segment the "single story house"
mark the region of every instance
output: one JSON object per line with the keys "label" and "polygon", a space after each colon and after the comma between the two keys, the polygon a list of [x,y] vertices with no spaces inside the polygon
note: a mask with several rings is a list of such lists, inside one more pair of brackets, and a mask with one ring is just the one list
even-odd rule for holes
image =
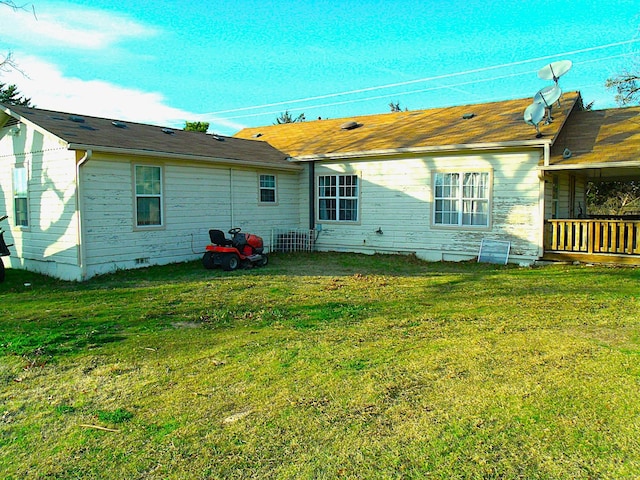
{"label": "single story house", "polygon": [[269,236],[272,226],[299,224],[299,176],[303,167],[287,160],[282,153],[266,143],[94,117],[16,106],[0,106],[0,214],[9,214],[10,229],[5,225],[7,243],[13,243],[9,266],[38,272],[63,279],[80,281],[115,270],[190,260],[200,257],[209,241],[208,229],[236,226],[255,234]]}
{"label": "single story house", "polygon": [[[475,259],[483,239],[510,242],[509,262],[528,264],[544,258],[573,258],[578,252],[584,260],[640,262],[639,224],[620,220],[591,224],[586,217],[586,185],[591,178],[640,178],[640,113],[637,108],[585,111],[579,92],[568,92],[551,109],[552,121],[539,125],[540,133],[524,120],[524,112],[532,102],[530,98],[464,106],[258,127],[241,130],[236,137],[261,140],[288,154],[296,162],[307,166],[311,181],[306,197],[310,213],[310,227],[317,231],[316,249],[364,252],[410,252],[430,261]],[[555,219],[567,219],[565,223],[554,223]]]}
{"label": "single story house", "polygon": [[232,138],[24,107],[0,107],[0,209],[10,214],[13,249],[10,265],[76,281],[118,269],[196,259],[208,242],[207,229],[239,227],[268,239],[273,228],[305,232],[317,250],[374,253],[411,253],[429,261],[475,259],[484,239],[510,242],[509,261],[527,265],[545,258],[573,258],[640,262],[639,223],[620,219],[586,219],[586,187],[588,180],[602,178],[640,178],[640,110],[636,108],[584,111],[579,92],[567,92],[551,110],[552,121],[539,125],[540,133],[522,120],[531,98],[472,105],[246,128]]}

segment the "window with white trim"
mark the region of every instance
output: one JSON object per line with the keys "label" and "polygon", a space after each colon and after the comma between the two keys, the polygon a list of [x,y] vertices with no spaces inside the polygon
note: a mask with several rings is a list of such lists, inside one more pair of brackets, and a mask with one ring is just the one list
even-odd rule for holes
{"label": "window with white trim", "polygon": [[335,221],[358,222],[358,214],[359,188],[357,175],[322,175],[318,177],[318,220],[323,221]]}
{"label": "window with white trim", "polygon": [[259,177],[259,187],[260,203],[276,203],[277,199],[276,192],[276,176],[268,174],[261,174]]}
{"label": "window with white trim", "polygon": [[28,169],[24,166],[14,167],[13,176],[14,213],[15,226],[29,227],[28,196]]}
{"label": "window with white trim", "polygon": [[489,226],[490,198],[490,172],[435,172],[434,177],[434,224],[446,226],[470,226],[485,227]]}
{"label": "window with white trim", "polygon": [[161,226],[163,221],[162,212],[162,171],[161,167],[144,165],[135,165],[135,178],[136,224],[138,227],[157,226]]}

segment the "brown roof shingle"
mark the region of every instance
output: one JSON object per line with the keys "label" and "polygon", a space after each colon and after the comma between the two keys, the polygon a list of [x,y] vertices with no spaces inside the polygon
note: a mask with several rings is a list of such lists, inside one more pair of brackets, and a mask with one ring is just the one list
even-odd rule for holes
{"label": "brown roof shingle", "polygon": [[[590,111],[577,111],[571,114],[570,118],[551,151],[550,165],[568,165],[619,162],[640,162],[640,107],[629,107]],[[566,149],[570,150],[569,158],[563,158],[563,153]]]}
{"label": "brown roof shingle", "polygon": [[[536,140],[536,130],[523,121],[524,110],[533,102],[531,98],[434,109],[383,114],[275,125],[243,129],[234,136],[247,139],[257,138],[294,157],[316,156],[392,150],[409,150],[413,148],[434,148],[450,146],[455,147],[508,142],[515,143]],[[570,92],[563,95],[560,107],[555,106],[553,110],[554,121],[548,125],[541,125],[543,139],[555,139],[569,112],[581,101],[579,92]],[[341,129],[342,124],[353,121],[360,126],[350,130]],[[472,113],[472,118],[462,118]]]}
{"label": "brown roof shingle", "polygon": [[0,111],[18,116],[37,125],[68,143],[70,149],[87,149],[113,151],[121,150],[126,151],[134,150],[144,154],[162,154],[180,157],[219,160],[231,160],[276,167],[299,168],[286,160],[286,155],[267,143],[244,140],[239,138],[213,135],[138,123],[18,106],[0,105]]}

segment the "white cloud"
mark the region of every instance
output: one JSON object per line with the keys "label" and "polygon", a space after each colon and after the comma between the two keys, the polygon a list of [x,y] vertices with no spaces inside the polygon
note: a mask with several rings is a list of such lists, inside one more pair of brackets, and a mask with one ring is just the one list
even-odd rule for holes
{"label": "white cloud", "polygon": [[69,8],[60,6],[55,8],[41,6],[37,6],[33,12],[23,9],[14,10],[7,8],[2,11],[3,21],[2,34],[4,43],[23,45],[28,44],[82,49],[87,50],[104,49],[128,39],[152,36],[158,33],[155,29],[138,22],[126,16],[98,10],[88,9],[76,6]]}
{"label": "white cloud", "polygon": [[210,131],[222,134],[231,134],[245,126],[229,120],[213,118],[167,106],[163,94],[122,87],[102,80],[84,80],[77,78],[66,77],[56,66],[36,58],[19,53],[20,67],[23,71],[28,72],[28,78],[15,71],[3,73],[2,82],[8,84],[16,84],[21,95],[31,99],[31,103],[38,108],[159,125],[183,128],[185,121],[210,121]]}

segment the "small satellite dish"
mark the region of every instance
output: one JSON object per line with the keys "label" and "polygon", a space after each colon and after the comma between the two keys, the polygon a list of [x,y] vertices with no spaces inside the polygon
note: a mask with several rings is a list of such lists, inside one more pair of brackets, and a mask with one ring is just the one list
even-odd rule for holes
{"label": "small satellite dish", "polygon": [[559,107],[560,103],[560,98],[562,94],[562,91],[558,85],[554,84],[555,85],[548,86],[542,89],[536,93],[533,99],[534,103],[542,104],[546,109],[547,113],[547,118],[544,124],[550,124],[553,120],[551,112],[553,104],[557,101]]}
{"label": "small satellite dish", "polygon": [[545,107],[540,103],[533,103],[527,107],[524,113],[524,122],[535,127],[537,133],[536,138],[541,138],[542,136],[540,131],[539,126],[540,121],[544,118],[545,112]]}
{"label": "small satellite dish", "polygon": [[565,74],[570,70],[572,66],[572,62],[569,60],[562,60],[554,62],[543,67],[538,71],[538,78],[545,80],[553,80],[557,84],[560,77]]}
{"label": "small satellite dish", "polygon": [[544,105],[549,109],[555,102],[559,100],[562,94],[562,91],[558,85],[554,84],[543,88],[536,93],[533,99],[535,103],[540,103]]}

